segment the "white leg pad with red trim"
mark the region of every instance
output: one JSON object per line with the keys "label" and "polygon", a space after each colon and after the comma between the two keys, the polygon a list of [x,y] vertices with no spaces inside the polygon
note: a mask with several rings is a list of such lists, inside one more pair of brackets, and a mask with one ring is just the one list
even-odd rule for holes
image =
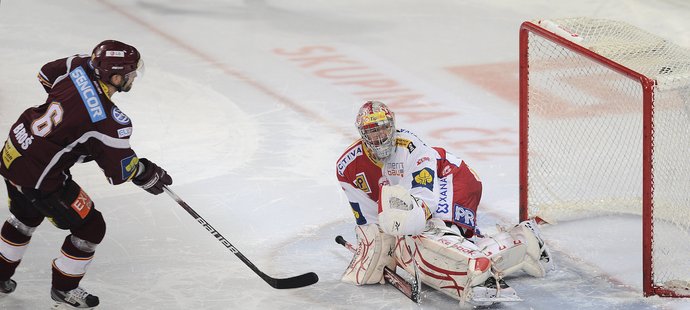
{"label": "white leg pad with red trim", "polygon": [[[548,250],[535,228],[536,224],[532,221],[524,221],[508,230],[504,229],[494,236],[477,239],[477,245],[492,261],[492,267],[495,274],[501,278],[521,270],[535,277],[543,277],[547,271],[553,269]],[[545,252],[548,256],[546,262],[543,256]]]}
{"label": "white leg pad with red trim", "polygon": [[350,283],[357,285],[385,283],[383,276],[385,266],[394,271],[396,264],[394,256],[395,237],[386,234],[382,232],[377,224],[369,224],[367,225],[360,225],[355,228],[357,237],[357,250],[341,279],[343,282]]}
{"label": "white leg pad with red trim", "polygon": [[440,219],[430,219],[427,224],[427,229],[424,234],[411,238],[415,244],[407,244],[405,238],[399,236],[396,248],[396,256],[398,260],[398,264],[410,273],[414,273],[411,257],[406,247],[409,246],[420,271],[420,275],[422,282],[447,295],[458,300],[466,300],[472,287],[484,283],[491,274],[491,262],[472,242],[457,234],[448,234],[453,231],[448,229]]}

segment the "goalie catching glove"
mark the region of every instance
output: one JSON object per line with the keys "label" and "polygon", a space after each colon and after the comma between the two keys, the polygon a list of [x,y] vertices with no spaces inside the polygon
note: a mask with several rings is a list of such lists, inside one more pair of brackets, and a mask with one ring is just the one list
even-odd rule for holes
{"label": "goalie catching glove", "polygon": [[167,174],[165,170],[145,158],[140,158],[138,165],[138,170],[136,176],[131,180],[134,184],[142,188],[152,194],[157,195],[163,192],[163,185],[172,185],[172,180],[171,176]]}
{"label": "goalie catching glove", "polygon": [[413,235],[419,235],[424,231],[427,219],[431,218],[431,212],[425,203],[421,200],[411,195],[404,187],[397,185],[390,186],[382,185],[379,203],[379,223],[383,231],[388,234],[396,236]]}

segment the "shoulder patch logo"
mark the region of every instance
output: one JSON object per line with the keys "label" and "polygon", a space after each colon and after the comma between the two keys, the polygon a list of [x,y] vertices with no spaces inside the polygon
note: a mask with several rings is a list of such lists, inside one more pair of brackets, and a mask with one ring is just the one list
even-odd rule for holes
{"label": "shoulder patch logo", "polygon": [[114,106],[112,109],[112,118],[118,123],[123,125],[127,125],[131,122],[129,118],[129,117],[116,107]]}
{"label": "shoulder patch logo", "polygon": [[427,188],[433,192],[434,171],[427,167],[426,167],[421,170],[417,171],[412,174],[413,178],[412,183],[412,188],[419,187],[423,187]]}

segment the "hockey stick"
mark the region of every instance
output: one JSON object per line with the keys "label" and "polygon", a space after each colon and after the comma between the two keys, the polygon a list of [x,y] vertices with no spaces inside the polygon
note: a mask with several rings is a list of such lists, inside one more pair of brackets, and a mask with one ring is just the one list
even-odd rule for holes
{"label": "hockey stick", "polygon": [[[420,303],[420,290],[419,285],[414,285],[410,283],[395,272],[387,267],[384,267],[384,277],[385,281],[393,286],[401,292],[407,297],[416,303]],[[335,241],[354,253],[357,251],[352,244],[345,240],[342,236],[338,235],[335,239]]]}
{"label": "hockey stick", "polygon": [[260,270],[236,248],[206,221],[185,202],[170,189],[166,186],[163,186],[164,191],[169,195],[183,208],[203,226],[229,250],[233,253],[253,271],[272,287],[278,289],[288,289],[308,286],[318,282],[318,276],[313,272],[306,273],[298,276],[287,278],[274,278],[267,275]]}

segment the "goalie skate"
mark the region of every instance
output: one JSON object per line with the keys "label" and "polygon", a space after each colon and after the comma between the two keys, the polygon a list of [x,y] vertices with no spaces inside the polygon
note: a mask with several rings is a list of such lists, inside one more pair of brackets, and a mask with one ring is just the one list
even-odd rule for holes
{"label": "goalie skate", "polygon": [[[487,279],[483,284],[472,288],[470,295],[466,302],[467,303],[473,306],[488,306],[502,302],[516,302],[523,301],[517,294],[514,289],[509,286],[501,279],[497,280],[492,276]],[[460,303],[462,306],[463,302]]]}
{"label": "goalie skate", "polygon": [[51,298],[56,302],[52,309],[66,310],[77,309],[94,309],[99,303],[98,297],[90,294],[80,287],[69,291],[62,291],[54,289],[51,289]]}

